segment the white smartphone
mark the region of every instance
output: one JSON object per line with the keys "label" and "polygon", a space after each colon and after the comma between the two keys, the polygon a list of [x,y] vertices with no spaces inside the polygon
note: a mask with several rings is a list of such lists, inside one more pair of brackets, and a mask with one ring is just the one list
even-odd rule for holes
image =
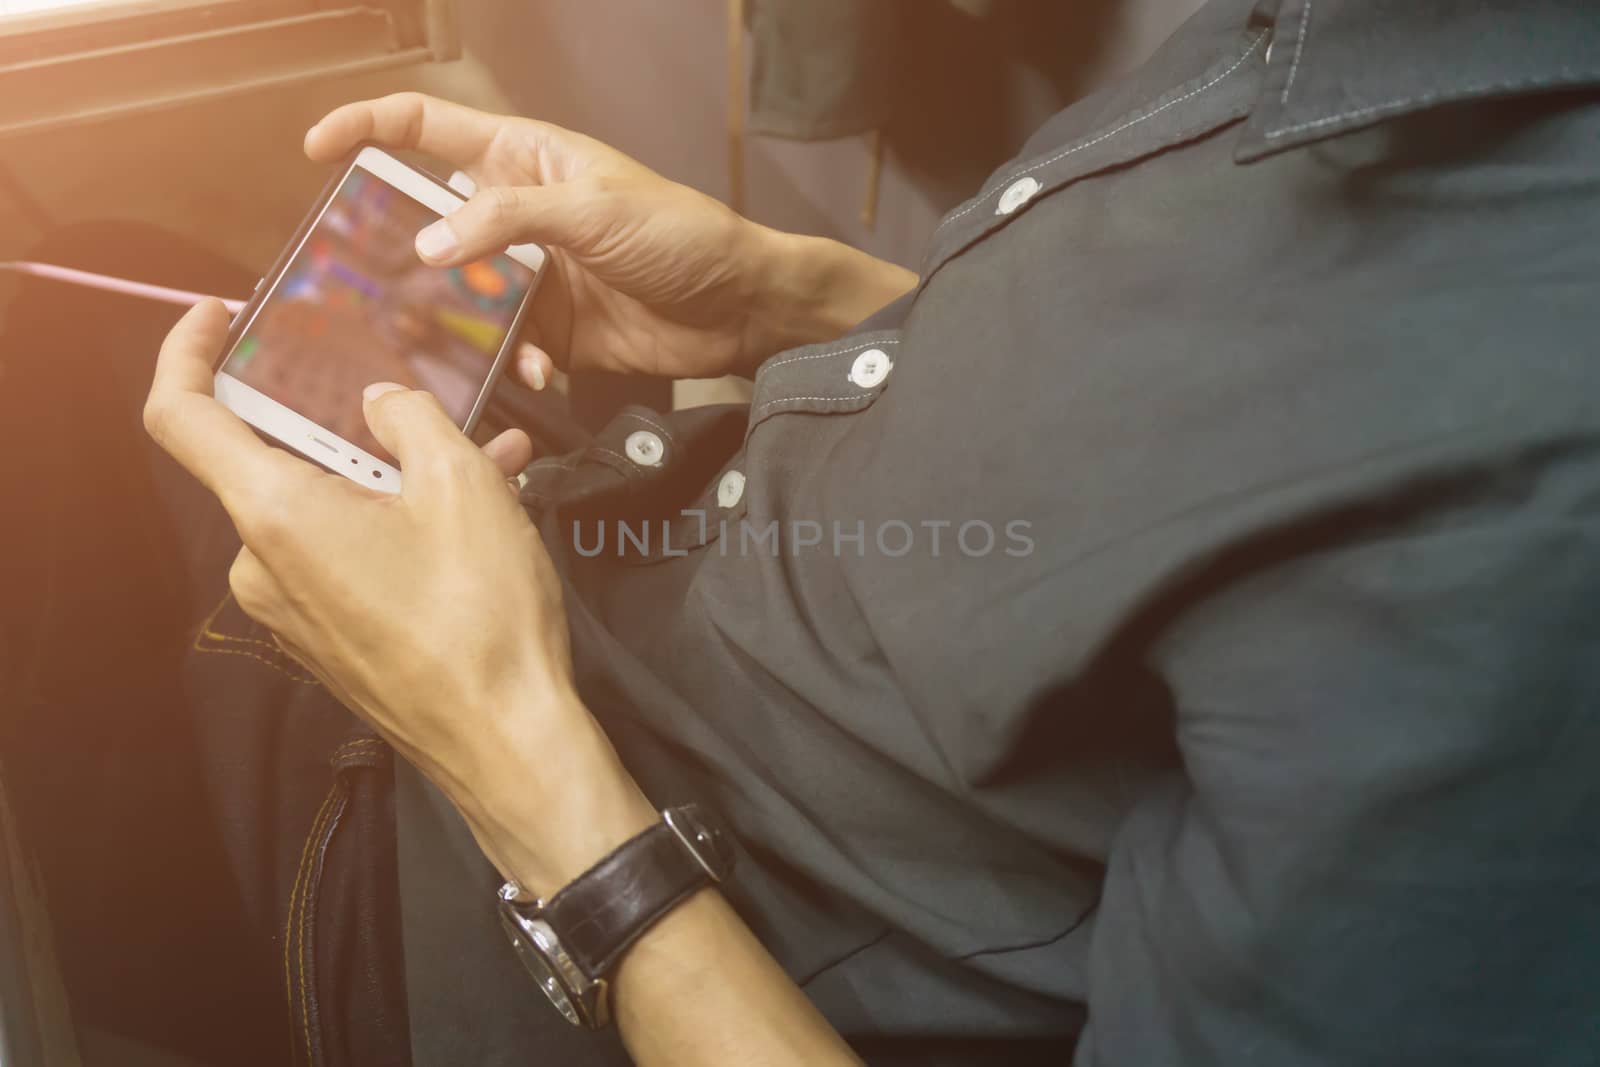
{"label": "white smartphone", "polygon": [[275,265],[235,319],[214,376],[217,399],[266,436],[373,490],[399,492],[402,472],[366,426],[361,391],[372,382],[389,381],[432,392],[464,433],[473,430],[507,359],[547,258],[538,245],[521,245],[456,268],[425,265],[414,251],[414,237],[423,227],[460,207],[463,197],[441,181],[372,146],[362,146],[346,160]]}

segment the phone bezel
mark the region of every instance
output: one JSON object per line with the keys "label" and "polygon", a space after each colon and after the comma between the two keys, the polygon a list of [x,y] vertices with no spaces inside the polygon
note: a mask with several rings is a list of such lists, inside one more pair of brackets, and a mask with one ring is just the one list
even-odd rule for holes
{"label": "phone bezel", "polygon": [[[287,269],[329,207],[337,191],[355,169],[360,168],[443,217],[462,206],[467,200],[442,180],[400,160],[376,145],[363,143],[353,150],[326,186],[277,260],[232,322],[225,345],[214,366],[214,386],[217,399],[264,436],[367,488],[398,494],[402,484],[401,471],[282,402],[270,398],[222,369],[268,299],[280,284]],[[513,318],[501,346],[491,363],[461,430],[469,434],[475,428],[519,335],[526,314],[544,274],[547,252],[535,243],[506,248],[506,255],[534,271],[533,279]]]}

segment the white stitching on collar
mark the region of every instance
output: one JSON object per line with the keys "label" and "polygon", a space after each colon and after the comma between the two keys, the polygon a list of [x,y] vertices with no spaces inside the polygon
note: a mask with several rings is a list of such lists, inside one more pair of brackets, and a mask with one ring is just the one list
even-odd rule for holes
{"label": "white stitching on collar", "polygon": [[634,412],[622,412],[624,417],[632,418],[652,428],[660,433],[667,441],[676,445],[677,443],[669,431],[664,427],[658,423]]}
{"label": "white stitching on collar", "polygon": [[871,347],[880,347],[899,344],[899,339],[887,339],[889,340],[868,341],[838,349],[817,353],[785,357],[760,368],[757,374],[763,374],[774,368],[791,363],[848,354]]}
{"label": "white stitching on collar", "polygon": [[1312,8],[1312,0],[1305,0],[1298,29],[1295,51],[1284,87],[1280,96],[1280,103],[1284,105],[1288,104],[1291,88],[1294,83],[1304,50]]}
{"label": "white stitching on collar", "polygon": [[980,206],[1002,189],[1008,187],[1018,179],[1034,171],[1052,164],[1072,154],[1100,143],[1168,109],[1192,98],[1212,88],[1242,66],[1269,34],[1264,30],[1257,33],[1249,47],[1237,61],[1210,81],[1191,91],[1093,138],[1070,147],[1043,161],[1033,164],[1002,181],[967,206],[946,218],[936,229],[936,233]]}

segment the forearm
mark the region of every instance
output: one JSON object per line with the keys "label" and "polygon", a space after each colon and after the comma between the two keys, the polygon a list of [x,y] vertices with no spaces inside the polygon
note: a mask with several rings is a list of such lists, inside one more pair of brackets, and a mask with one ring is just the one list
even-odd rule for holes
{"label": "forearm", "polygon": [[786,233],[758,226],[751,230],[757,264],[741,362],[735,371],[750,377],[765,358],[791,347],[827,341],[840,336],[868,316],[912,289],[919,279],[913,272],[831,239]]}
{"label": "forearm", "polygon": [[807,998],[765,950],[721,894],[708,888],[695,895],[661,920],[623,959],[614,986],[614,1009],[624,1042],[638,1067],[706,1067],[728,1065],[790,1065],[816,1067],[860,1062]]}
{"label": "forearm", "polygon": [[[708,887],[686,900],[651,928],[628,950],[612,980],[611,1007],[625,1044],[639,1067],[718,1067],[735,1064],[816,1067],[860,1061],[765,950],[720,893]],[[563,734],[559,760],[537,759],[534,739],[497,744],[482,760],[463,810],[489,857],[503,873],[544,898],[580,875],[608,852],[660,818],[622,766],[602,732],[585,714],[586,729]]]}

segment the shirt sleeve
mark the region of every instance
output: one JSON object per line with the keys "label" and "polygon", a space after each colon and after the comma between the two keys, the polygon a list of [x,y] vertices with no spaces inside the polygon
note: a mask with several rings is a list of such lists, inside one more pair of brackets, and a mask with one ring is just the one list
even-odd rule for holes
{"label": "shirt sleeve", "polygon": [[1600,464],[1593,444],[1564,444],[1528,452],[1343,515],[1320,517],[1314,529],[1282,530],[1237,550],[1175,604],[1153,653],[1173,690],[1184,773],[1140,800],[1115,837],[1091,950],[1089,1026],[1077,1050],[1077,1067],[1165,1064],[1572,1064],[1600,1062],[1600,605]]}

